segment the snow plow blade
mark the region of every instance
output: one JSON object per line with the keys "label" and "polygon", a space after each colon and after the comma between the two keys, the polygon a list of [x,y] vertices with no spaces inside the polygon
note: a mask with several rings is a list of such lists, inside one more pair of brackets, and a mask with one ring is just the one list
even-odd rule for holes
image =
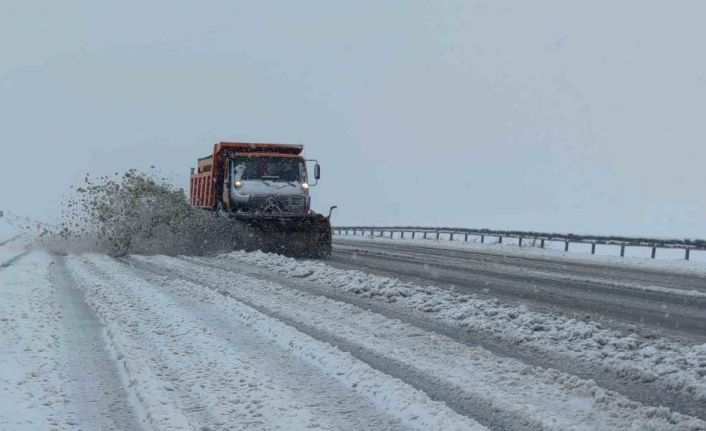
{"label": "snow plow blade", "polygon": [[332,249],[332,237],[330,221],[328,217],[313,213],[306,216],[296,217],[249,217],[240,215],[234,216],[240,226],[236,246],[241,249],[250,250],[260,250],[267,252],[281,254],[293,257],[304,257],[324,259],[330,257]]}

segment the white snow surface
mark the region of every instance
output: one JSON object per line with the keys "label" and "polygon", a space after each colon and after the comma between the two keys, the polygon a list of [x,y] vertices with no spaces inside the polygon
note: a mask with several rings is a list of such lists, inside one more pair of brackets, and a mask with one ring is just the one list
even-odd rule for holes
{"label": "white snow surface", "polygon": [[[430,379],[452,399],[461,400],[479,415],[485,404],[502,416],[534,429],[706,430],[705,422],[658,407],[646,406],[570,374],[532,366],[473,347],[347,303],[304,292],[274,282],[202,265],[197,258],[188,260],[164,256],[134,257],[136,261],[161,270],[164,275],[143,271],[103,255],[68,256],[67,270],[102,323],[122,380],[112,390],[127,394],[136,404],[142,425],[152,430],[255,429],[359,429],[480,430],[486,427],[442,402],[430,400],[418,380]],[[76,365],[67,363],[60,288],[53,282],[49,268],[57,264],[45,253],[33,252],[0,271],[0,430],[58,430],[91,429],[84,410],[91,408],[76,390]],[[264,253],[236,253],[220,256],[219,261],[240,265],[252,265],[345,293],[427,310],[440,318],[490,331],[501,327],[514,337],[526,337],[521,326],[548,325],[524,341],[548,348],[547,334],[559,335],[562,327],[574,331],[574,344],[586,342],[585,350],[594,348],[586,340],[602,335],[606,351],[628,362],[629,340],[579,322],[564,322],[520,309],[503,307],[493,301],[466,298],[355,271],[341,271],[319,262],[302,262]],[[673,345],[646,346],[635,340],[645,370],[676,367],[668,353],[677,354]],[[369,352],[405,370],[401,377],[393,377],[364,356],[354,356],[335,347],[338,338],[358,352]],[[702,371],[703,351],[683,360]],[[689,375],[678,367],[671,372],[692,384]],[[557,349],[569,342],[560,338],[553,341]],[[658,356],[662,364],[643,362]],[[314,328],[314,335],[301,328]]]}
{"label": "white snow surface", "polygon": [[26,240],[20,236],[21,232],[19,228],[15,224],[11,223],[7,217],[2,217],[0,220],[0,264],[4,263],[18,254],[24,251],[27,245]]}
{"label": "white snow surface", "polygon": [[19,230],[13,225],[9,221],[6,217],[0,217],[0,242],[3,242],[18,234]]}
{"label": "white snow surface", "polygon": [[454,327],[506,341],[510,344],[526,346],[537,351],[558,355],[612,369],[619,374],[644,382],[655,382],[670,390],[706,403],[706,344],[687,345],[662,339],[646,339],[634,334],[625,334],[601,327],[599,323],[580,321],[567,316],[531,311],[522,306],[505,305],[494,299],[485,299],[428,286],[422,286],[392,278],[374,275],[359,271],[338,269],[319,261],[301,261],[279,255],[257,252],[249,253],[238,251],[219,256],[224,261],[259,267],[282,275],[308,280],[320,287],[341,293],[354,295],[385,302],[394,302],[399,306],[420,312]]}
{"label": "white snow surface", "polygon": [[[191,277],[239,301],[248,302],[303,325],[312,325],[327,336],[345,339],[349,343],[401,364],[412,372],[432,378],[459,399],[481,400],[514,419],[544,429],[633,429],[638,430],[699,429],[706,424],[698,419],[675,413],[664,407],[648,407],[629,400],[618,394],[603,389],[593,382],[554,370],[529,366],[515,359],[497,356],[479,347],[470,347],[447,338],[348,304],[317,295],[306,294],[279,284],[166,256],[134,257],[139,261],[162,268],[172,276],[155,281],[166,286],[194,282],[183,280]],[[442,293],[404,285],[391,279],[375,278],[366,274],[348,271],[340,272],[319,262],[301,262],[275,255],[237,252],[221,257],[245,265],[257,265],[294,277],[323,281],[332,287],[356,293],[378,296],[386,300],[407,298],[414,301],[416,294],[425,296],[428,306],[440,306],[432,298],[441,297],[440,302],[452,300]]]}
{"label": "white snow surface", "polygon": [[44,253],[33,253],[11,266],[0,271],[0,430],[39,430],[44,429],[65,430],[76,429],[75,408],[66,391],[65,379],[66,375],[61,359],[59,341],[60,316],[55,296],[55,288],[50,279],[47,269],[51,259]]}
{"label": "white snow surface", "polygon": [[[70,257],[68,264],[75,278],[86,292],[88,301],[108,327],[108,335],[128,374],[154,429],[306,429],[310,428],[339,429],[336,415],[321,414],[315,403],[306,402],[307,395],[287,385],[284,377],[278,379],[277,370],[267,367],[269,358],[261,356],[249,357],[243,344],[232,343],[225,337],[237,337],[245,343],[251,332],[330,378],[329,386],[340,385],[340,391],[351,391],[400,423],[404,429],[479,430],[484,428],[470,418],[459,415],[441,403],[430,400],[424,393],[382,373],[329,345],[321,342],[220,293],[182,280],[170,280],[162,276],[149,281],[127,270],[126,266],[104,256]],[[222,333],[220,325],[207,325],[207,320],[215,317],[236,326],[232,333]],[[249,291],[258,291],[260,286],[252,284],[252,280],[230,280],[230,284]],[[207,311],[198,316],[197,309],[208,304]],[[278,373],[294,372],[286,368]],[[388,425],[379,428],[395,428]]]}

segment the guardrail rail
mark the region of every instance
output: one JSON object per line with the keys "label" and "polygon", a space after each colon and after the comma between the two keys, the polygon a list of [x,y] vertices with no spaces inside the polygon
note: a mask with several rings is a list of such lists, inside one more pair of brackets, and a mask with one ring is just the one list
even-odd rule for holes
{"label": "guardrail rail", "polygon": [[424,239],[429,239],[429,235],[438,240],[445,234],[451,242],[460,236],[464,236],[464,242],[468,242],[469,237],[479,238],[481,243],[485,243],[488,237],[497,238],[497,243],[502,244],[504,238],[511,238],[518,239],[519,246],[523,246],[523,241],[528,240],[539,242],[539,248],[545,248],[545,242],[564,242],[564,251],[568,252],[570,243],[591,244],[591,254],[595,254],[597,245],[620,246],[620,256],[624,258],[626,247],[642,247],[651,249],[651,258],[656,258],[657,249],[684,249],[684,260],[689,260],[691,251],[696,250],[706,251],[706,240],[696,239],[665,239],[613,236],[567,234],[526,231],[456,228],[440,227],[387,226],[341,226],[332,228],[337,235],[365,235],[367,231],[372,236],[393,238],[397,232],[399,239],[405,239],[405,235],[409,235],[414,240],[419,234]]}

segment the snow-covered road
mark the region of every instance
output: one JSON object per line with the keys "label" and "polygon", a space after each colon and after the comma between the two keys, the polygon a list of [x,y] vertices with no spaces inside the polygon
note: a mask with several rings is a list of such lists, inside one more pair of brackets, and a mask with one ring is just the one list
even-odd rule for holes
{"label": "snow-covered road", "polygon": [[[647,402],[573,373],[570,366],[546,367],[539,350],[550,351],[542,331],[524,341],[535,349],[519,353],[489,347],[474,339],[473,319],[484,319],[486,332],[499,322],[492,317],[514,312],[500,304],[439,292],[434,288],[337,268],[318,262],[297,261],[279,256],[237,252],[215,257],[134,256],[118,260],[102,255],[54,256],[34,251],[0,271],[0,359],[1,429],[485,429],[688,429],[706,429],[706,424],[698,414]],[[568,344],[553,333],[554,354],[564,354],[562,365],[592,363],[595,367],[619,369],[643,379],[640,370],[653,373],[644,381],[700,406],[704,401],[704,347],[671,343],[641,346],[652,354],[625,356],[630,349],[619,333],[567,326],[567,330],[592,332],[590,336],[581,335],[580,355],[572,356],[561,350]],[[549,317],[519,308],[514,320],[523,320],[525,325],[549,324]],[[615,357],[602,360],[591,351],[593,337],[603,337]],[[523,335],[507,323],[508,337]]]}
{"label": "snow-covered road", "polygon": [[332,264],[339,267],[362,270],[383,275],[447,286],[460,291],[501,299],[505,302],[524,303],[541,310],[589,317],[595,320],[609,318],[615,323],[621,322],[641,333],[657,332],[676,335],[696,341],[706,341],[706,271],[702,262],[675,262],[691,264],[691,272],[650,268],[649,262],[658,265],[663,262],[643,261],[644,267],[631,266],[616,258],[612,262],[595,259],[572,259],[561,256],[552,258],[527,252],[521,253],[510,247],[506,250],[462,249],[431,241],[429,245],[421,241],[355,240],[336,238]]}
{"label": "snow-covered road", "polygon": [[[58,256],[31,249],[27,237],[0,231],[0,429],[115,430],[317,429],[522,430],[706,430],[706,344],[677,337],[626,332],[620,323],[585,321],[567,314],[463,292],[451,286],[354,270],[339,263],[296,260],[271,254],[235,252],[209,257],[132,256],[118,259],[99,254]],[[667,292],[639,288],[651,280],[625,280],[625,289],[651,294],[680,295],[677,276]],[[569,284],[573,279],[551,273],[551,263],[539,263],[534,275]],[[699,286],[684,285],[684,297],[699,300]],[[500,271],[504,262],[483,262],[484,269]],[[428,269],[444,260],[431,252]],[[398,249],[387,253],[399,259],[410,251]],[[601,275],[604,284],[614,276],[614,267]]]}

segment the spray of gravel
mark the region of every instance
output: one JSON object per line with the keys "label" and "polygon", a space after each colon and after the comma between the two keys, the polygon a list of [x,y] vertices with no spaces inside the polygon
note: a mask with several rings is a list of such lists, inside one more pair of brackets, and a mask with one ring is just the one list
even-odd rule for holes
{"label": "spray of gravel", "polygon": [[169,183],[165,178],[158,179],[153,176],[132,169],[121,175],[93,178],[87,175],[82,186],[75,189],[75,194],[65,202],[61,224],[48,230],[42,237],[43,246],[52,251],[65,253],[98,252],[118,256],[133,254],[201,255],[237,248],[237,239],[250,234],[247,227],[238,225],[226,217],[219,217],[213,212],[192,208],[189,204],[184,190]]}

